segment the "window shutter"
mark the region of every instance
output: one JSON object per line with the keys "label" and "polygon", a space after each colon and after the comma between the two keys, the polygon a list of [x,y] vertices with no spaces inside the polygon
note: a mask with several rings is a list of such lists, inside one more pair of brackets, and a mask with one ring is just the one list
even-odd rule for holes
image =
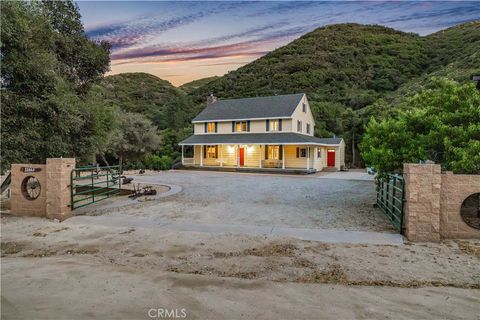
{"label": "window shutter", "polygon": [[297,147],[296,150],[296,158],[299,158],[299,147]]}
{"label": "window shutter", "polygon": [[279,160],[283,160],[283,145],[280,145],[279,148]]}
{"label": "window shutter", "polygon": [[206,121],[204,124],[204,131],[206,134],[207,130],[207,125],[208,125]]}
{"label": "window shutter", "polygon": [[265,145],[265,160],[268,160],[268,145]]}
{"label": "window shutter", "polygon": [[279,119],[279,131],[282,131],[282,119]]}
{"label": "window shutter", "polygon": [[266,122],[266,131],[269,131],[269,119],[267,119]]}
{"label": "window shutter", "polygon": [[232,121],[232,132],[235,132],[235,121]]}
{"label": "window shutter", "polygon": [[218,124],[219,123],[215,122],[215,132],[219,131],[218,130]]}
{"label": "window shutter", "polygon": [[247,132],[250,132],[250,120],[248,120],[247,123]]}
{"label": "window shutter", "polygon": [[203,145],[203,158],[206,158],[206,154],[207,146],[205,145]]}
{"label": "window shutter", "polygon": [[217,160],[218,156],[218,145],[216,145],[215,148],[215,157]]}

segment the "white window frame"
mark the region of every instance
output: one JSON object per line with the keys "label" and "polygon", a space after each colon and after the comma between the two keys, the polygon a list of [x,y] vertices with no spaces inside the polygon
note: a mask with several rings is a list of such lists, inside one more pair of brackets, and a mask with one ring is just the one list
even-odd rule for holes
{"label": "white window frame", "polygon": [[280,127],[280,121],[279,119],[275,119],[273,120],[269,120],[269,131],[279,131]]}
{"label": "white window frame", "polygon": [[215,122],[207,122],[207,133],[214,133],[215,131]]}
{"label": "white window frame", "polygon": [[278,145],[268,145],[268,149],[267,151],[268,155],[268,159],[271,160],[279,160],[280,158],[280,146]]}
{"label": "white window frame", "polygon": [[298,120],[297,121],[297,132],[302,132],[302,121]]}
{"label": "white window frame", "polygon": [[[235,124],[235,132],[247,132],[247,121],[236,121]],[[239,129],[240,126],[240,131]]]}
{"label": "white window frame", "polygon": [[307,156],[307,148],[305,147],[300,147],[299,150],[299,158],[306,158]]}
{"label": "white window frame", "polygon": [[207,145],[206,148],[206,159],[216,159],[215,154],[216,156],[216,150],[217,146],[215,145]]}

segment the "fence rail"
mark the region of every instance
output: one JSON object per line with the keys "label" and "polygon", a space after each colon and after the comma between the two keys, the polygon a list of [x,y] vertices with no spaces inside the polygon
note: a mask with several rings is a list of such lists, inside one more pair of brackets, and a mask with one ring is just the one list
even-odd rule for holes
{"label": "fence rail", "polygon": [[403,176],[396,174],[389,174],[384,178],[380,178],[377,190],[377,204],[398,231],[402,232],[403,225],[404,205],[405,200],[404,197],[404,180]]}
{"label": "fence rail", "polygon": [[121,170],[120,166],[108,166],[104,167],[90,166],[85,167],[77,167],[71,171],[70,181],[71,207],[72,210],[89,205],[108,198],[109,198],[121,192]]}

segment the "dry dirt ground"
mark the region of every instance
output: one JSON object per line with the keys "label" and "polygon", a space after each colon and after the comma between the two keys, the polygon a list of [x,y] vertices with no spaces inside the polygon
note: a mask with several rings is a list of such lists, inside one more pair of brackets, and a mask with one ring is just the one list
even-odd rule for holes
{"label": "dry dirt ground", "polygon": [[151,308],[185,309],[188,319],[448,319],[478,319],[480,312],[480,241],[449,241],[438,244],[409,244],[398,246],[332,244],[271,237],[226,234],[217,236],[204,233],[158,231],[153,228],[106,227],[68,223],[55,223],[44,219],[2,216],[2,319],[83,319],[88,318],[111,319],[150,319],[148,312]]}
{"label": "dry dirt ground", "polygon": [[[154,309],[185,310],[187,319],[480,319],[480,241],[448,241],[437,244],[407,244],[398,246],[350,244],[331,244],[283,237],[185,232],[147,227],[104,226],[74,222],[75,218],[58,223],[38,218],[3,215],[1,221],[1,311],[2,319],[150,319],[149,310]],[[112,216],[135,220],[139,217],[156,218],[203,223],[220,223],[298,227],[393,232],[382,214],[371,205],[374,192],[371,181],[354,181],[308,177],[296,177],[198,172],[174,172],[139,176],[136,182],[151,183],[161,182],[183,186],[183,191],[170,197],[129,207],[99,212],[105,218]]]}

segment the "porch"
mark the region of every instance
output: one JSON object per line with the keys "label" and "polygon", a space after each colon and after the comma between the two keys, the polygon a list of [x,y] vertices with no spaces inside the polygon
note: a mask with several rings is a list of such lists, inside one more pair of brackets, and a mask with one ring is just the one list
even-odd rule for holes
{"label": "porch", "polygon": [[261,144],[227,144],[205,145],[201,144],[190,146],[182,146],[182,165],[186,168],[193,168],[217,171],[266,172],[273,173],[293,173],[306,174],[316,172],[328,167],[337,171],[337,163],[336,158],[337,150],[333,147],[329,147],[316,145],[294,144],[277,144],[273,145]]}

